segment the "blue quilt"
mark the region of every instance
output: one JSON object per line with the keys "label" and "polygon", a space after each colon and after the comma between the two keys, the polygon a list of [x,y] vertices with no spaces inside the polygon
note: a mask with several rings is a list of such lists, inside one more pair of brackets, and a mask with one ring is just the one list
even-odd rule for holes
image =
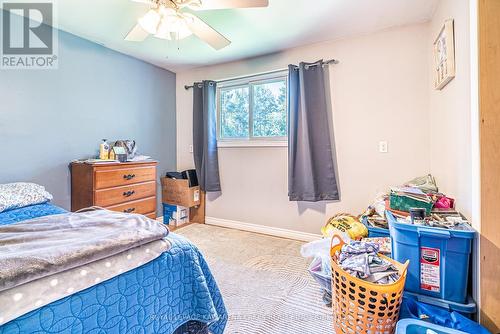
{"label": "blue quilt", "polygon": [[0,225],[6,225],[21,221],[35,218],[44,216],[65,213],[68,211],[56,206],[49,203],[44,203],[11,210],[0,212]]}
{"label": "blue quilt", "polygon": [[[222,334],[227,321],[227,313],[218,287],[200,251],[184,237],[170,233],[168,238],[172,243],[171,249],[149,263],[82,291],[32,311],[0,327],[0,334],[37,333],[174,333],[180,326],[193,320],[208,324],[209,330],[215,334]],[[0,213],[0,225],[9,224],[14,222],[51,214],[58,214],[66,211],[50,204],[42,204]]]}

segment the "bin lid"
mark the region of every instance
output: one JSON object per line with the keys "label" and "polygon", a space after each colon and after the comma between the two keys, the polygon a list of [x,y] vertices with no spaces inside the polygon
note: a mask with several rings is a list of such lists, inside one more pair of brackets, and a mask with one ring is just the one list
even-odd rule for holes
{"label": "bin lid", "polygon": [[427,322],[421,320],[415,319],[404,319],[397,322],[395,334],[419,334],[428,333],[428,329],[432,330],[432,333],[443,334],[466,334],[466,332],[461,331],[454,329],[444,327]]}

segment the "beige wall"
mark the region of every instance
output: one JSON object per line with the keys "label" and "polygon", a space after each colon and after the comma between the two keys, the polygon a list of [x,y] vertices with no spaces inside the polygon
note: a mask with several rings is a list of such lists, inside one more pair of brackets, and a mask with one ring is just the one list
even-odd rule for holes
{"label": "beige wall", "polygon": [[[317,233],[328,217],[339,212],[358,214],[363,211],[376,195],[388,187],[428,172],[430,167],[429,143],[429,28],[428,24],[417,24],[362,36],[287,50],[280,53],[247,60],[200,68],[177,73],[177,115],[178,169],[193,168],[193,159],[188,147],[192,142],[192,92],[184,90],[183,86],[202,79],[222,79],[284,68],[290,63],[335,58],[341,60],[339,65],[330,66],[330,74],[341,193],[341,201],[334,203],[305,203],[289,202],[287,196],[287,147],[251,148],[219,148],[219,160],[223,192],[221,196],[207,200],[207,216],[306,232]],[[378,153],[378,141],[388,140],[389,153]]]}
{"label": "beige wall", "polygon": [[471,121],[471,53],[470,45],[469,0],[440,0],[430,25],[430,32],[428,44],[429,48],[429,61],[432,62],[432,45],[446,19],[454,19],[455,31],[455,43],[456,77],[441,91],[433,89],[433,66],[429,67],[430,91],[429,103],[430,117],[430,166],[432,174],[436,177],[440,190],[457,199],[457,206],[467,217],[472,218],[472,200],[473,183],[472,172]]}
{"label": "beige wall", "polygon": [[[432,66],[432,45],[446,19],[454,19],[456,76],[442,91],[433,89],[433,66],[429,67],[430,77],[429,101],[430,123],[430,160],[431,172],[436,178],[441,190],[456,199],[457,207],[464,215],[470,219],[474,228],[480,232],[479,143],[478,79],[477,44],[477,0],[440,0],[430,23],[429,50],[430,63]],[[473,297],[479,303],[479,262],[478,240],[474,241],[473,274]]]}

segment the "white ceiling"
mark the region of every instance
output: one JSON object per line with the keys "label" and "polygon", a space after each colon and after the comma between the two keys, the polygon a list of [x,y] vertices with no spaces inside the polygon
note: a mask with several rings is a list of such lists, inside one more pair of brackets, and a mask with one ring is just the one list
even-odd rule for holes
{"label": "white ceiling", "polygon": [[161,40],[150,36],[143,42],[124,42],[123,38],[136,23],[137,19],[148,10],[148,6],[127,0],[56,0],[58,24],[61,29],[110,48],[176,72],[188,68],[224,62],[266,54],[297,46],[362,34],[396,26],[427,21],[431,18],[438,0],[269,0],[270,6],[266,8],[208,11],[196,13],[233,42],[222,50],[216,51],[193,36],[177,42]]}

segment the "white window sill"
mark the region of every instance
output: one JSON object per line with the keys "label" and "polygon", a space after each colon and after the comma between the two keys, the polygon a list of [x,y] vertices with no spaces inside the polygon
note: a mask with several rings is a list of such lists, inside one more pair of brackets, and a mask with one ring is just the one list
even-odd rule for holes
{"label": "white window sill", "polygon": [[218,148],[242,147],[288,147],[288,141],[276,140],[277,141],[270,140],[247,140],[225,141],[227,140],[221,141],[220,140],[216,143]]}

